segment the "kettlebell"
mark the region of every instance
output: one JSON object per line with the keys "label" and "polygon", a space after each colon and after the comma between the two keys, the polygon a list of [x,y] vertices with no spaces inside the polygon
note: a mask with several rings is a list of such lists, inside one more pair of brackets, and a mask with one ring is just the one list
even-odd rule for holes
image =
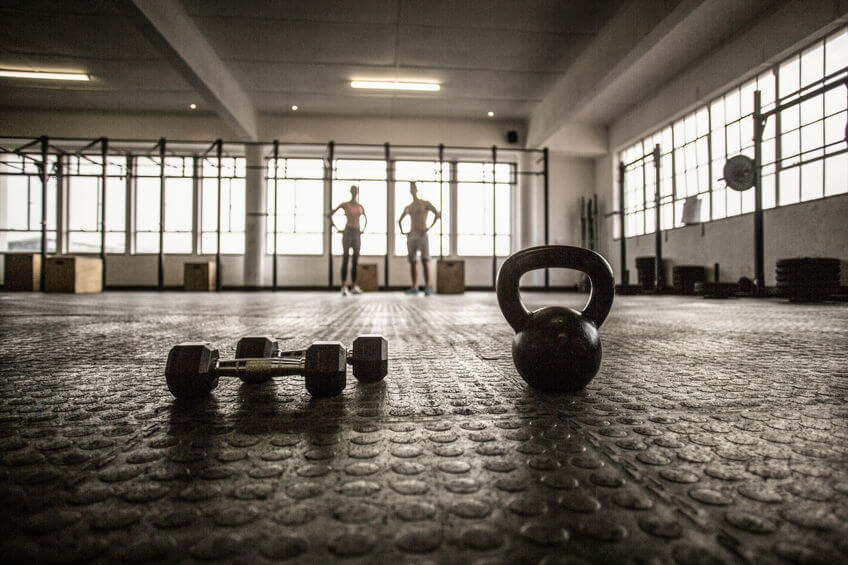
{"label": "kettlebell", "polygon": [[[512,341],[512,353],[515,366],[522,378],[533,387],[544,391],[561,392],[580,390],[590,382],[600,367],[602,352],[598,329],[607,317],[613,302],[615,290],[613,272],[607,261],[595,251],[571,246],[539,246],[519,251],[507,258],[499,270],[497,281],[497,298],[502,313],[516,333]],[[551,306],[528,312],[520,300],[519,281],[523,273],[542,268],[571,268],[587,274],[591,285],[589,300],[582,312],[567,307]]]}

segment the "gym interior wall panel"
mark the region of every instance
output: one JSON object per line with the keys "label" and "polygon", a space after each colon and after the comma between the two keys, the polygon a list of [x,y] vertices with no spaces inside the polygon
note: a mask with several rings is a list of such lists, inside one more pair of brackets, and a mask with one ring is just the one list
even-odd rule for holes
{"label": "gym interior wall panel", "polygon": [[222,287],[236,287],[243,286],[243,269],[244,259],[243,255],[222,255],[220,264],[221,272],[221,283]]}
{"label": "gym interior wall panel", "polygon": [[[775,264],[780,258],[811,256],[836,258],[844,261],[848,260],[848,195],[841,195],[764,211],[765,257],[766,286],[776,286]],[[753,214],[747,214],[701,224],[665,231],[663,238],[663,253],[667,283],[671,281],[672,268],[676,265],[702,265],[708,270],[708,280],[712,280],[712,270],[715,263],[720,263],[721,282],[736,282],[741,276],[753,278]],[[635,284],[637,277],[635,258],[642,256],[654,256],[654,234],[627,238],[627,260],[631,284]],[[609,247],[609,259],[619,282],[619,241],[615,240]],[[608,233],[612,233],[611,217],[606,223]],[[847,275],[843,272],[843,282]]]}
{"label": "gym interior wall panel", "polygon": [[[338,144],[349,143],[399,144],[432,146],[435,159],[438,144],[461,146],[489,147],[493,145],[504,146],[506,131],[517,130],[521,139],[525,139],[525,128],[522,122],[499,120],[400,118],[335,116],[287,116],[272,114],[261,114],[259,139],[298,143],[325,143],[334,139]],[[30,136],[34,138],[46,134],[52,137],[75,137],[95,139],[101,136],[124,139],[190,139],[210,141],[220,137],[225,140],[234,140],[238,137],[218,118],[212,114],[154,113],[78,112],[71,111],[55,112],[35,110],[1,110],[0,114],[1,134],[11,136]]]}
{"label": "gym interior wall panel", "polygon": [[200,263],[209,261],[214,262],[214,256],[169,255],[166,254],[164,264],[164,275],[163,279],[165,287],[182,287],[184,283],[184,265],[189,262],[194,263]]}
{"label": "gym interior wall panel", "polygon": [[492,283],[492,260],[490,255],[486,257],[464,257],[465,262],[466,260],[465,269],[466,287],[472,286],[483,287],[491,287]]}
{"label": "gym interior wall panel", "polygon": [[[277,256],[277,283],[279,287],[294,286],[311,286],[322,287],[327,285],[327,256]],[[271,266],[266,267],[266,278],[270,287],[272,281]]]}
{"label": "gym interior wall panel", "polygon": [[[551,244],[560,245],[587,246],[589,242],[581,242],[581,219],[580,198],[590,199],[595,191],[595,169],[594,160],[589,158],[578,158],[556,154],[552,154],[549,160],[550,179],[549,184],[549,239]],[[581,279],[581,275],[577,271],[562,269],[554,269],[550,271],[551,286],[575,286]],[[543,217],[543,210],[539,209],[539,216]],[[543,224],[539,224],[539,228],[543,234]],[[600,234],[596,233],[596,243]]]}
{"label": "gym interior wall panel", "polygon": [[156,287],[158,280],[157,268],[158,260],[158,255],[108,255],[106,261],[106,286],[141,287]]}

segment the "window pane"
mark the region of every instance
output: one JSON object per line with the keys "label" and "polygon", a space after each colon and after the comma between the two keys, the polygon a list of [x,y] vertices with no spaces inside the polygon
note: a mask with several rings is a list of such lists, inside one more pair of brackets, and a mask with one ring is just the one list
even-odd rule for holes
{"label": "window pane", "polygon": [[799,88],[800,80],[799,63],[799,59],[796,55],[779,66],[779,95],[781,98],[791,93],[796,92]]}
{"label": "window pane", "polygon": [[193,182],[191,178],[168,178],[165,182],[165,224],[164,228],[166,232],[177,231],[191,231],[193,223],[192,218],[193,199],[192,194],[193,186]]}
{"label": "window pane", "polygon": [[837,194],[842,194],[848,192],[848,154],[841,154],[841,155],[830,157],[825,160],[825,188],[824,192],[826,196]]}
{"label": "window pane", "polygon": [[99,179],[92,177],[70,177],[68,192],[68,230],[97,231],[99,228],[100,205],[99,198]]}
{"label": "window pane", "polygon": [[[512,184],[500,183],[494,186],[489,182],[459,182],[457,186],[457,199],[458,203],[457,218],[457,251],[459,255],[479,256],[492,255],[493,249],[499,255],[505,255],[509,253],[511,237],[511,192]],[[456,171],[464,170],[466,178],[474,178],[471,173],[478,172],[483,174],[475,178],[491,179],[491,164],[459,163]],[[504,178],[506,170],[502,176],[501,169],[496,169],[496,173],[499,177]],[[512,170],[513,165],[502,164],[511,168],[509,175],[513,176]],[[497,238],[493,233],[496,228]],[[496,194],[496,202],[492,201]]]}
{"label": "window pane", "polygon": [[[277,189],[277,201],[275,205],[274,179],[268,179],[268,197],[267,251],[273,254],[275,209],[277,216],[277,254],[323,254],[323,232],[325,207],[324,202],[324,180],[292,180],[281,177],[276,181]],[[287,159],[280,171],[293,177],[309,176],[313,178],[323,178],[323,161],[319,159]]]}
{"label": "window pane", "polygon": [[[337,160],[334,164],[336,173],[333,184],[331,205],[334,207],[341,203],[350,199],[350,186],[356,184],[359,188],[359,201],[364,208],[368,219],[366,230],[361,236],[360,255],[384,255],[386,251],[387,228],[386,219],[387,198],[386,161],[350,160]],[[337,255],[342,253],[342,233],[334,233],[332,240],[332,252]],[[344,223],[343,219],[337,219],[336,224],[342,227]],[[362,175],[357,177],[349,177],[352,175]]]}
{"label": "window pane", "polygon": [[801,56],[801,86],[806,86],[814,82],[822,79],[824,75],[824,63],[823,59],[824,51],[823,43],[821,41],[812,47],[804,51]]}
{"label": "window pane", "polygon": [[[430,254],[434,256],[441,254],[450,254],[450,183],[450,167],[448,163],[443,164],[441,194],[439,188],[439,163],[431,161],[397,161],[395,165],[395,219],[399,218],[404,208],[411,202],[410,187],[410,181],[417,181],[418,197],[432,203],[435,208],[440,210],[443,219],[436,222],[428,233]],[[395,221],[395,255],[402,256],[407,255],[406,238],[400,231]],[[443,230],[441,248],[439,244],[439,230]],[[404,221],[406,231],[410,221],[407,217]],[[428,225],[433,218],[432,214],[428,214]]]}
{"label": "window pane", "polygon": [[825,56],[826,60],[825,73],[829,75],[847,66],[848,66],[848,28],[844,28],[827,38],[825,45]]}

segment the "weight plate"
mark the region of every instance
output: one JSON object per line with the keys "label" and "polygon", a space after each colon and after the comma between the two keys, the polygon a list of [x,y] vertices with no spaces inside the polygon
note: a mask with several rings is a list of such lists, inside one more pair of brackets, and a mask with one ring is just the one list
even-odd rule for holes
{"label": "weight plate", "polygon": [[744,191],[750,188],[754,185],[754,161],[750,158],[744,155],[737,155],[727,160],[723,169],[723,175],[728,187],[737,191]]}

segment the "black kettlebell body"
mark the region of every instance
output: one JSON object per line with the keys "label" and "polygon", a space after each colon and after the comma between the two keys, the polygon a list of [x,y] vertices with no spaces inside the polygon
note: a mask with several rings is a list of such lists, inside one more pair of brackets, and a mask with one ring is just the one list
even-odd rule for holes
{"label": "black kettlebell body", "polygon": [[[520,251],[508,258],[499,271],[497,290],[499,304],[507,320],[516,332],[512,342],[512,356],[518,372],[527,383],[540,390],[554,392],[571,392],[584,388],[598,372],[602,357],[602,349],[598,329],[611,308],[614,292],[614,282],[611,269],[606,261],[595,252],[581,248],[566,246],[541,246]],[[547,267],[573,268],[585,272],[589,277],[592,287],[590,298],[583,313],[570,308],[554,306],[528,312],[520,302],[518,282],[522,274],[531,270]]]}

